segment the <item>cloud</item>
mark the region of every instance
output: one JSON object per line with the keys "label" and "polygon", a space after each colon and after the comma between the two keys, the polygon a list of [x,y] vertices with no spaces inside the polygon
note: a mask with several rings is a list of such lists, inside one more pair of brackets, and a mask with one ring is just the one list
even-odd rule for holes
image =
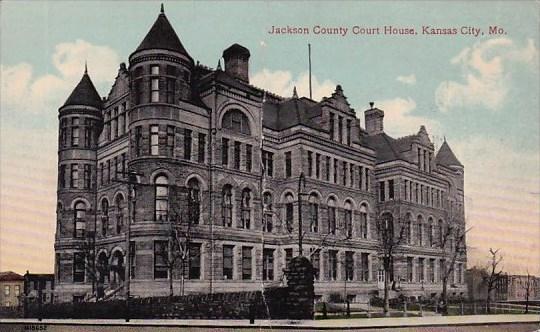
{"label": "cloud", "polygon": [[63,103],[82,76],[86,58],[89,63],[89,73],[96,87],[110,85],[113,80],[121,58],[111,47],[95,45],[82,40],[57,44],[52,59],[53,67],[59,72],[54,74],[49,73],[35,77],[33,67],[27,63],[21,63],[11,66],[0,66],[1,89],[1,101],[2,109],[17,112],[39,113],[56,109]]}
{"label": "cloud", "polygon": [[484,264],[489,248],[500,248],[505,257],[504,263],[505,271],[511,271],[515,273],[525,273],[528,267],[531,273],[540,274],[540,242],[540,198],[537,193],[540,182],[538,171],[540,167],[540,156],[536,153],[518,151],[505,141],[478,136],[448,143],[464,165],[465,169],[466,218],[467,226],[472,228],[467,237],[467,242],[475,247],[469,251],[469,266]]}
{"label": "cloud", "polygon": [[[252,84],[284,97],[291,97],[295,86],[300,97],[305,96],[309,96],[309,76],[308,72],[301,73],[297,78],[293,78],[292,74],[288,71],[279,70],[273,71],[264,68],[261,72],[255,73],[250,80]],[[314,100],[320,100],[326,96],[330,96],[335,91],[336,83],[329,80],[325,80],[320,82],[316,76],[312,76],[312,91]]]}
{"label": "cloud", "polygon": [[397,137],[413,134],[418,132],[421,125],[425,125],[427,130],[430,135],[440,135],[441,131],[441,126],[439,122],[431,119],[413,114],[413,112],[416,108],[416,103],[411,97],[405,98],[398,97],[392,99],[382,100],[375,103],[376,107],[377,107],[385,112],[384,122],[385,132]]}
{"label": "cloud", "polygon": [[416,83],[416,78],[414,74],[411,74],[407,76],[399,76],[395,79],[398,81],[405,84],[410,85],[415,85]]}
{"label": "cloud", "polygon": [[444,113],[456,108],[482,107],[495,111],[501,108],[506,99],[509,90],[513,67],[517,64],[523,64],[537,69],[538,63],[538,50],[532,39],[528,40],[525,46],[521,48],[508,38],[497,38],[475,43],[472,47],[467,47],[451,60],[451,64],[460,66],[463,78],[463,82],[449,81],[444,81],[436,88],[435,97],[437,106]]}

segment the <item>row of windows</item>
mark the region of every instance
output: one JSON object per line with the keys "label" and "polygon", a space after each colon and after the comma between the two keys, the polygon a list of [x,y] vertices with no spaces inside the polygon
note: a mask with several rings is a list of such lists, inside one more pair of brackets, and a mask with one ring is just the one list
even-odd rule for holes
{"label": "row of windows", "polygon": [[[404,180],[402,193],[401,197],[406,201],[412,202],[438,208],[442,208],[445,197],[444,196],[445,192],[441,190],[422,184],[408,180]],[[379,201],[383,202],[385,201],[397,199],[400,194],[396,194],[397,182],[393,179],[382,181],[378,182],[379,192]]]}
{"label": "row of windows", "polygon": [[111,184],[115,179],[125,178],[127,175],[127,156],[125,152],[120,155],[118,155],[104,162],[99,163],[99,175],[98,173],[100,187]]}
{"label": "row of windows", "polygon": [[104,113],[103,141],[111,141],[123,135],[128,132],[129,121],[128,114],[127,103],[123,101],[123,103]]}
{"label": "row of windows", "polygon": [[432,170],[432,160],[433,156],[431,151],[418,147],[417,150],[417,154],[418,166],[420,170],[427,172],[431,172]]}
{"label": "row of windows", "polygon": [[[251,172],[252,170],[253,146],[250,144],[243,144],[238,141],[234,141],[232,145],[233,150],[232,167],[233,169],[240,170],[242,165],[242,161],[244,161],[243,166],[244,164],[243,170],[247,172]],[[229,157],[231,148],[230,139],[223,137],[221,143],[221,162],[224,167],[231,167],[231,161]],[[264,163],[271,168],[266,170],[267,175],[272,176],[273,171],[272,166],[268,164],[267,160],[268,156],[263,154]]]}
{"label": "row of windows", "polygon": [[[11,292],[11,285],[5,285],[4,288],[4,296],[10,296]],[[20,294],[20,285],[13,285],[14,292],[14,296],[19,296]]]}
{"label": "row of windows", "polygon": [[[344,143],[350,146],[352,143],[352,119],[346,119],[342,116],[338,115],[336,120],[336,115],[333,113],[329,113],[329,129],[330,139],[338,141],[340,143]],[[344,126],[346,127],[345,136],[344,135]],[[337,124],[337,130],[335,129]]]}
{"label": "row of windows", "polygon": [[[340,183],[344,186],[348,186],[352,188],[356,188],[362,190],[369,191],[369,168],[363,166],[359,166],[327,156],[323,156],[321,154],[308,151],[307,154],[307,176],[328,181],[333,180],[333,183],[338,184]],[[321,168],[324,168],[324,179],[322,176]],[[324,158],[324,166],[322,166],[322,160]]]}
{"label": "row of windows", "polygon": [[[108,235],[111,227],[113,227],[116,234],[120,234],[123,230],[125,214],[125,208],[126,204],[123,195],[120,194],[116,196],[115,202],[115,206],[111,209],[108,199],[105,198],[101,200],[101,228],[101,233],[104,237]],[[114,223],[110,220],[113,219]]]}
{"label": "row of windows", "polygon": [[[134,76],[134,96],[135,104],[140,104],[148,101],[152,103],[160,102],[164,103],[175,104],[176,82],[178,77],[180,77],[188,84],[190,77],[189,71],[183,71],[176,67],[171,65],[166,65],[165,69],[165,74],[160,73],[160,65],[155,64],[150,66],[149,78],[144,78],[144,67],[140,66],[135,69]],[[147,88],[145,88],[144,84],[147,84]],[[148,94],[144,94],[146,90]]]}
{"label": "row of windows", "polygon": [[78,117],[72,117],[68,118],[64,118],[60,120],[59,143],[60,148],[76,147],[85,148],[94,148],[96,144],[96,139],[94,134],[95,130],[95,120],[86,118],[82,119]]}
{"label": "row of windows", "polygon": [[[407,274],[406,281],[409,282],[430,282],[428,283],[442,282],[443,280],[444,269],[446,265],[446,260],[442,259],[438,260],[434,258],[429,258],[419,257],[416,259],[413,257],[407,257]],[[449,280],[452,285],[455,281],[459,284],[463,283],[463,263],[457,263],[454,268],[449,274]],[[451,268],[450,266],[445,268]]]}
{"label": "row of windows", "polygon": [[59,181],[58,185],[60,189],[72,188],[75,189],[90,189],[95,188],[95,183],[93,180],[92,174],[94,173],[94,169],[93,165],[87,164],[61,164],[59,167],[59,175],[58,179]]}

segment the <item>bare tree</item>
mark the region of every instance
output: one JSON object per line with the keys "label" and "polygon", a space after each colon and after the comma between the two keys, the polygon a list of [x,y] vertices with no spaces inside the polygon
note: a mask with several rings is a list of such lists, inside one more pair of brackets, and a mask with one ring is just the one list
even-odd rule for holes
{"label": "bare tree", "polygon": [[470,228],[464,231],[462,228],[456,225],[454,220],[451,220],[444,225],[439,225],[439,245],[442,252],[442,257],[445,257],[441,260],[440,273],[443,289],[442,288],[441,299],[442,304],[440,309],[443,314],[447,314],[448,294],[448,283],[450,278],[454,273],[456,265],[456,261],[466,253],[465,235],[470,231]]}
{"label": "bare tree", "polygon": [[521,283],[521,286],[525,292],[525,298],[526,302],[525,313],[526,315],[528,313],[529,305],[529,300],[532,288],[533,287],[534,277],[531,276],[528,269],[527,270],[527,274],[525,283]]}
{"label": "bare tree", "polygon": [[487,312],[491,314],[491,307],[490,309],[491,301],[491,295],[492,291],[497,287],[497,282],[503,278],[501,263],[504,257],[499,253],[500,249],[494,250],[491,248],[489,249],[490,257],[488,269],[489,269],[488,273],[487,282],[487,299],[486,297]]}
{"label": "bare tree", "polygon": [[378,250],[378,255],[382,262],[382,266],[385,274],[384,281],[384,312],[385,316],[389,316],[389,290],[390,288],[389,279],[393,274],[393,268],[394,258],[399,251],[400,245],[404,240],[405,229],[405,225],[402,225],[398,219],[397,230],[394,224],[394,219],[391,213],[385,212],[376,221],[377,232],[379,237]]}

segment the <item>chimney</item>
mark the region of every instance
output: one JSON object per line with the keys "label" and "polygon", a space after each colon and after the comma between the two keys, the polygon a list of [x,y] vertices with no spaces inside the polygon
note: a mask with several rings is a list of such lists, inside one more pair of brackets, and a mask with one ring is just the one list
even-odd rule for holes
{"label": "chimney", "polygon": [[234,44],[222,52],[225,64],[225,72],[233,77],[234,77],[247,83],[249,83],[249,61],[250,53],[248,49],[238,44]]}
{"label": "chimney", "polygon": [[384,132],[383,128],[383,124],[384,112],[378,108],[374,108],[374,102],[370,102],[370,108],[364,112],[365,116],[365,122],[366,130],[369,136],[379,134]]}

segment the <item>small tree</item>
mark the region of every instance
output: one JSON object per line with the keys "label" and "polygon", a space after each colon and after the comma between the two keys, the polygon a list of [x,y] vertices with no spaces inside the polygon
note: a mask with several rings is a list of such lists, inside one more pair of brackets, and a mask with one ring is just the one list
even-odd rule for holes
{"label": "small tree", "polygon": [[389,281],[389,277],[393,275],[393,266],[394,258],[398,252],[401,244],[404,240],[405,226],[398,221],[397,231],[394,226],[394,219],[391,213],[385,212],[376,221],[377,230],[379,238],[378,249],[378,255],[382,262],[382,266],[385,274],[384,281],[384,312],[385,316],[389,316],[390,307],[389,300],[389,290],[390,286]]}
{"label": "small tree", "polygon": [[487,312],[491,314],[491,307],[490,309],[491,301],[491,295],[492,291],[496,288],[498,281],[503,278],[501,263],[504,257],[499,253],[500,249],[494,250],[491,247],[489,250],[490,254],[489,267],[488,265],[487,288],[487,299],[486,297]]}
{"label": "small tree", "polygon": [[529,300],[532,288],[533,287],[534,277],[531,276],[528,269],[527,270],[527,275],[524,283],[521,283],[521,286],[525,292],[525,298],[526,302],[525,313],[526,315],[528,313],[529,305]]}

